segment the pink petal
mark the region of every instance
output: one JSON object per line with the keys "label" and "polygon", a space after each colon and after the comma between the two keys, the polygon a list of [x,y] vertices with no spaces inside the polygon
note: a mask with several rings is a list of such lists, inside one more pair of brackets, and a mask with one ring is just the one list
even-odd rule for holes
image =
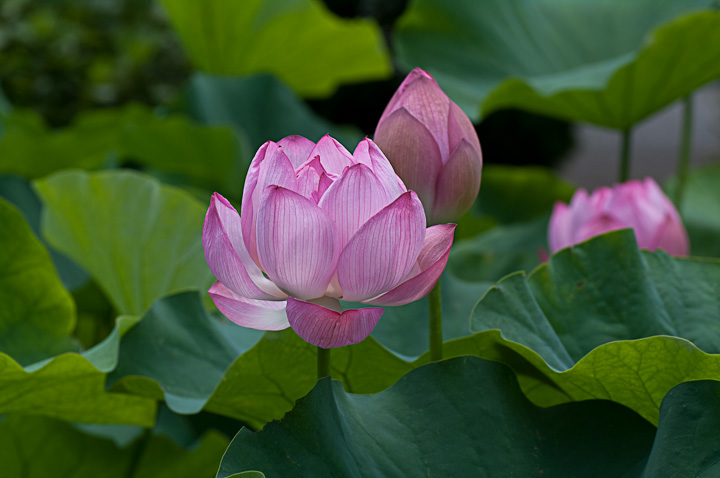
{"label": "pink petal", "polygon": [[425,71],[419,68],[414,68],[406,77],[396,91],[386,107],[381,117],[380,122],[381,122],[394,111],[401,106],[399,104],[404,96],[407,89],[411,84],[419,78],[424,77],[434,81],[431,75]]}
{"label": "pink petal", "polygon": [[571,218],[572,210],[564,203],[558,200],[554,206],[550,220],[548,230],[548,243],[552,254],[557,251],[573,244],[573,232],[571,229]]}
{"label": "pink petal", "polygon": [[208,291],[213,301],[223,315],[233,322],[242,326],[260,330],[282,330],[290,326],[285,311],[286,301],[267,301],[247,299],[234,293],[220,282],[216,282]]}
{"label": "pink petal", "polygon": [[449,146],[451,151],[457,148],[461,140],[467,140],[476,151],[481,152],[481,149],[477,133],[471,121],[461,108],[456,105],[453,101],[450,101],[448,120],[448,132]]}
{"label": "pink petal", "polygon": [[363,164],[355,164],[346,170],[340,178],[331,185],[322,197],[318,205],[334,222],[338,228],[340,249],[344,247],[350,239],[367,220],[395,199],[391,198],[370,169]]}
{"label": "pink petal", "polygon": [[297,188],[296,192],[309,199],[312,199],[316,204],[321,196],[318,191],[320,185],[320,178],[326,175],[318,156],[315,157],[303,164],[297,171]]}
{"label": "pink petal", "polygon": [[202,232],[203,247],[207,263],[215,277],[236,293],[245,297],[256,299],[263,299],[284,298],[285,294],[263,275],[248,253],[244,243],[241,228],[241,222],[236,210],[226,199],[216,192],[212,197],[206,216]]}
{"label": "pink petal", "polygon": [[268,188],[258,211],[257,245],[260,263],[270,279],[281,289],[290,295],[305,299],[311,299],[323,296],[337,265],[339,249],[337,228],[331,219],[312,201],[294,192],[278,186]]}
{"label": "pink petal", "polygon": [[346,310],[341,313],[318,305],[289,297],[287,303],[287,314],[289,322],[294,331],[305,341],[315,346],[327,349],[340,347],[359,343],[369,336],[383,313],[383,309],[373,308]]}
{"label": "pink petal", "polygon": [[656,234],[651,243],[646,246],[642,245],[639,247],[646,247],[650,250],[661,249],[674,256],[688,256],[690,249],[688,235],[681,221],[675,219],[668,213],[662,225],[657,229]]}
{"label": "pink petal", "polygon": [[436,193],[434,206],[429,216],[431,225],[459,219],[471,206],[477,197],[479,191],[481,179],[482,159],[480,154],[470,143],[463,139],[458,146],[440,172],[436,185]]}
{"label": "pink petal", "polygon": [[349,241],[340,255],[338,263],[338,280],[343,292],[343,299],[347,301],[363,301],[379,295],[393,288],[401,282],[413,268],[423,244],[425,233],[425,217],[422,205],[414,192],[409,191],[384,208],[366,222]]}
{"label": "pink petal", "polygon": [[327,134],[320,139],[315,147],[309,155],[311,157],[320,156],[320,161],[324,168],[329,173],[339,175],[345,168],[350,166],[354,163],[352,155],[348,152],[346,148],[336,140]]}
{"label": "pink petal", "polygon": [[427,229],[425,240],[418,258],[419,274],[416,270],[416,275],[411,274],[405,281],[390,291],[374,299],[363,301],[368,304],[387,306],[398,306],[413,302],[429,294],[439,279],[447,263],[453,239],[455,224],[445,224],[431,227]]}
{"label": "pink petal", "polygon": [[280,140],[277,144],[281,146],[293,165],[296,169],[310,158],[310,154],[315,147],[315,143],[304,137],[297,135],[291,135]]}
{"label": "pink petal", "polygon": [[353,153],[353,157],[356,162],[364,164],[370,168],[393,200],[403,193],[407,191],[407,189],[402,181],[395,172],[392,166],[381,150],[373,141],[366,137],[363,141],[360,142]]}
{"label": "pink petal", "polygon": [[591,238],[611,231],[631,227],[608,214],[600,214],[582,226],[576,233],[574,244],[582,242]]}
{"label": "pink petal", "polygon": [[279,145],[269,142],[260,148],[252,162],[246,178],[241,207],[241,217],[243,236],[248,250],[254,261],[258,262],[256,239],[257,219],[257,213],[262,194],[268,186],[275,185],[295,191],[297,190],[297,181],[294,167]]}
{"label": "pink petal", "polygon": [[432,210],[435,200],[435,189],[437,176],[443,164],[440,152],[437,144],[429,130],[403,108],[400,108],[379,124],[375,134],[375,141],[388,158],[396,174],[403,179],[405,186],[417,193],[429,214]]}
{"label": "pink petal", "polygon": [[[398,104],[428,129],[437,144],[442,158],[447,159],[450,154],[447,129],[450,106],[450,100],[431,76],[426,73],[422,75],[418,75],[416,79],[408,84]],[[381,149],[387,153],[381,145]]]}

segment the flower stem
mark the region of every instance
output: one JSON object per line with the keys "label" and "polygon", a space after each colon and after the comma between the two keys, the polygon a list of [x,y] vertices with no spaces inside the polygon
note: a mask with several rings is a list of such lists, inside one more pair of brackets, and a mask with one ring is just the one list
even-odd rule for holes
{"label": "flower stem", "polygon": [[631,157],[630,159],[631,139],[631,129],[628,128],[622,131],[622,141],[620,163],[619,178],[619,182],[624,182],[628,180],[630,176],[630,165]]}
{"label": "flower stem", "polygon": [[330,376],[330,369],[331,349],[327,349],[319,347],[317,347],[317,378],[318,380],[325,377]]}
{"label": "flower stem", "polygon": [[443,356],[442,323],[442,314],[441,291],[440,279],[438,281],[428,296],[429,300],[429,331],[430,361],[432,362],[442,360]]}
{"label": "flower stem", "polygon": [[677,185],[674,198],[676,207],[680,210],[686,184],[690,159],[692,128],[692,119],[693,111],[692,96],[689,95],[684,98],[683,105],[684,107],[683,114],[682,137],[677,172]]}

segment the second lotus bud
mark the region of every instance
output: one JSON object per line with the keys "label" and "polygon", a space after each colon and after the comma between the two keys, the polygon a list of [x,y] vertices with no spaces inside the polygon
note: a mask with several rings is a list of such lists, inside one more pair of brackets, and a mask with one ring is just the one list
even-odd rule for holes
{"label": "second lotus bud", "polygon": [[426,71],[416,68],[407,77],[390,100],[377,126],[374,137],[375,141],[391,162],[395,171],[409,188],[417,193],[424,206],[429,224],[437,224],[456,220],[470,207],[477,197],[481,180],[482,158],[480,144],[472,123],[462,110],[446,95],[435,81]]}

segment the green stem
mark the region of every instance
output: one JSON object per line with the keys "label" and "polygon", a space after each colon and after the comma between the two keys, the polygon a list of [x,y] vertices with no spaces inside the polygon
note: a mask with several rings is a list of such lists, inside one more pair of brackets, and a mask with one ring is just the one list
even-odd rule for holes
{"label": "green stem", "polygon": [[630,176],[630,165],[631,157],[630,159],[631,139],[631,129],[627,129],[622,131],[622,141],[620,163],[619,178],[619,182],[624,182],[628,180]]}
{"label": "green stem", "polygon": [[429,294],[429,333],[430,355],[430,361],[435,362],[443,359],[442,322],[442,314],[441,291],[440,279]]}
{"label": "green stem", "polygon": [[325,377],[330,376],[330,369],[331,349],[325,349],[317,346],[317,376],[318,380]]}
{"label": "green stem", "polygon": [[677,186],[675,192],[675,206],[680,210],[686,184],[689,166],[691,149],[692,121],[693,107],[691,94],[684,98],[683,104],[684,106],[683,116],[682,137],[677,172]]}
{"label": "green stem", "polygon": [[132,478],[136,475],[142,456],[146,450],[149,443],[151,439],[152,434],[152,430],[150,428],[146,428],[137,443],[134,450],[133,450],[131,459],[127,474],[128,478]]}

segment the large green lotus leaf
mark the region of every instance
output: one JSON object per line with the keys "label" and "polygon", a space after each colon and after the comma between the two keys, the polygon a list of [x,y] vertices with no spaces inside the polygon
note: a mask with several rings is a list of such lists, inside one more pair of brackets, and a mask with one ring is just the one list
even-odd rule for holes
{"label": "large green lotus leaf", "polygon": [[77,348],[71,336],[75,323],[75,310],[72,298],[60,281],[47,251],[36,237],[20,212],[6,200],[0,199],[0,277],[0,352],[13,356],[18,363],[29,364],[63,352],[71,351]]}
{"label": "large green lotus leaf", "polygon": [[[330,134],[352,151],[362,137],[360,132],[350,127],[340,127],[315,114],[294,92],[273,75],[259,74],[246,77],[232,77],[197,73],[192,77],[184,99],[184,106],[193,118],[203,123],[232,125],[239,131],[247,134],[251,149],[255,150],[268,140],[277,141],[288,135],[300,135],[316,141],[326,134]],[[242,189],[242,182],[236,188]]]}
{"label": "large green lotus leaf", "polygon": [[153,435],[122,448],[114,444],[111,440],[94,437],[77,430],[67,423],[41,417],[11,416],[0,422],[0,456],[2,460],[3,476],[32,478],[61,477],[86,478],[211,478],[217,469],[217,465],[227,444],[227,439],[219,433],[208,432],[193,450],[182,449],[166,437]]}
{"label": "large green lotus leaf", "polygon": [[[280,417],[292,407],[295,400],[308,392],[316,381],[316,348],[303,341],[290,329],[280,332],[268,332],[248,351],[219,331],[213,320],[204,310],[198,293],[188,292],[165,298],[155,303],[139,323],[123,338],[117,370],[109,378],[113,390],[128,392],[166,401],[170,409],[177,413],[197,413],[202,409],[238,419],[257,427]],[[371,393],[387,388],[412,367],[369,338],[361,344],[332,350],[332,375],[343,380],[348,390],[360,393]]]}
{"label": "large green lotus leaf", "polygon": [[[347,394],[340,383],[324,379],[281,421],[270,424],[260,432],[241,430],[231,443],[223,458],[218,477],[223,478],[243,470],[259,470],[269,476],[315,477],[322,476],[364,477],[394,476],[491,477],[529,476],[572,477],[640,477],[653,443],[655,428],[633,412],[617,404],[601,400],[567,404],[546,409],[535,406],[524,397],[512,372],[505,366],[472,357],[464,357],[424,366],[408,374],[390,389],[374,395]],[[706,445],[685,458],[696,460],[710,458],[715,451]],[[698,420],[687,413],[689,420],[681,430],[689,434]],[[712,424],[718,426],[718,412],[714,411]],[[705,429],[708,438],[716,437],[714,431]],[[673,405],[682,407],[683,401],[674,401]]]}
{"label": "large green lotus leaf", "polygon": [[662,1],[586,0],[571,2],[560,0],[523,1],[519,0],[461,0],[450,2],[439,0],[415,0],[399,22],[395,35],[398,58],[407,69],[419,66],[427,69],[454,100],[474,118],[502,108],[519,108],[544,114],[615,128],[626,129],[720,75],[720,12],[708,10],[712,0],[666,0]]}
{"label": "large green lotus leaf", "polygon": [[9,356],[0,352],[0,414],[42,415],[75,422],[128,424],[149,427],[154,424],[156,404],[152,399],[105,391],[106,373],[115,368],[117,361],[120,338],[137,320],[130,317],[118,319],[116,328],[103,342],[82,354],[66,353],[24,368]]}
{"label": "large green lotus leaf", "polygon": [[[720,257],[720,206],[720,168],[715,164],[689,172],[687,179],[684,195],[680,209],[681,216],[690,237],[691,252],[693,256]],[[673,199],[677,185],[677,180],[674,178],[667,182],[666,189],[670,197]]]}
{"label": "large green lotus leaf", "polygon": [[570,249],[562,250],[528,276],[518,273],[504,278],[477,303],[471,318],[471,329],[478,333],[470,337],[449,342],[444,346],[447,356],[470,354],[511,364],[518,374],[522,387],[531,400],[545,406],[567,401],[600,398],[616,401],[633,409],[652,422],[657,423],[659,402],[672,387],[686,381],[720,378],[720,261],[672,258],[663,252],[650,253],[638,251],[632,230],[624,230],[603,235]]}
{"label": "large green lotus leaf", "polygon": [[13,175],[0,175],[0,196],[14,205],[22,214],[34,233],[43,245],[47,248],[58,275],[66,289],[73,291],[89,281],[87,273],[66,257],[53,249],[45,242],[41,235],[40,228],[42,204],[29,181],[21,177]]}
{"label": "large green lotus leaf", "polygon": [[192,60],[199,69],[210,73],[228,75],[246,75],[259,72],[275,74],[301,95],[320,96],[330,94],[338,84],[388,77],[391,73],[391,67],[379,27],[373,22],[363,19],[340,19],[329,12],[319,0],[246,0],[242,2],[231,0],[208,0],[201,2],[190,0],[163,0],[171,20]]}
{"label": "large green lotus leaf", "polygon": [[90,273],[109,297],[119,313],[140,314],[158,298],[176,291],[192,288],[207,290],[212,279],[202,251],[201,236],[205,207],[188,194],[178,189],[160,184],[144,175],[128,171],[107,171],[92,173],[77,171],[66,171],[35,182],[35,186],[44,204],[43,233],[51,245],[74,260]]}

